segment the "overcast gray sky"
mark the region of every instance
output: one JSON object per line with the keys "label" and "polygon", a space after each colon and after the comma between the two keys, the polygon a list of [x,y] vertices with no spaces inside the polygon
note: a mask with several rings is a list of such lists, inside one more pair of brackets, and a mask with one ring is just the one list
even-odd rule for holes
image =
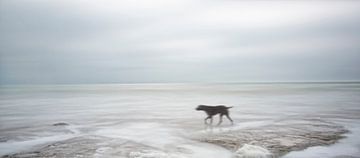
{"label": "overcast gray sky", "polygon": [[338,1],[334,0],[324,1],[291,0],[267,1],[213,0],[117,0],[112,1],[64,0],[53,1],[43,0],[0,0],[0,84],[41,84],[64,83],[117,83],[172,82],[246,82],[269,81],[313,81],[360,80],[360,1]]}

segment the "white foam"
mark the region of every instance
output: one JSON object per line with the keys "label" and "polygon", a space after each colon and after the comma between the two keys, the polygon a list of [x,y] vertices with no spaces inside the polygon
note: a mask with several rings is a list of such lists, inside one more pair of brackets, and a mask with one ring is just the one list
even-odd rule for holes
{"label": "white foam", "polygon": [[271,158],[273,157],[271,153],[266,149],[259,146],[252,145],[246,144],[239,149],[235,152],[235,157],[238,158]]}
{"label": "white foam", "polygon": [[78,126],[73,125],[69,125],[64,127],[72,133],[72,134],[77,135],[81,134],[81,132],[78,128],[80,127]]}
{"label": "white foam", "polygon": [[97,149],[96,150],[96,151],[94,155],[94,158],[96,158],[109,157],[107,154],[107,152],[113,148],[109,147],[101,147]]}
{"label": "white foam", "polygon": [[186,155],[190,158],[228,158],[232,157],[233,153],[230,151],[222,147],[215,145],[206,143],[194,142],[189,142],[188,144],[182,145],[178,147],[182,147],[190,151],[189,155]]}
{"label": "white foam", "polygon": [[144,150],[140,151],[135,151],[130,153],[129,156],[131,158],[187,158],[179,154],[168,153],[160,151],[152,150]]}
{"label": "white foam", "polygon": [[10,141],[2,143],[0,143],[0,155],[4,155],[26,150],[37,145],[45,144],[46,143],[64,140],[73,137],[72,135],[68,134],[66,135],[61,135],[45,137],[34,138],[34,139],[22,141]]}
{"label": "white foam", "polygon": [[157,147],[161,148],[169,144],[172,144],[182,142],[183,139],[175,135],[174,133],[176,133],[173,129],[165,127],[158,123],[151,123],[144,122],[140,123],[136,123],[124,124],[125,125],[109,128],[104,128],[97,131],[96,134],[99,135],[109,137],[127,139],[131,140],[148,145]]}
{"label": "white foam", "polygon": [[[120,126],[114,126],[111,128],[103,128],[98,131],[94,134],[109,137],[118,138],[130,140],[149,146],[154,147],[158,150],[144,150],[138,151],[135,149],[130,153],[129,157],[134,158],[198,158],[202,157],[211,158],[230,158],[232,155],[232,153],[224,148],[215,145],[188,140],[180,135],[182,131],[178,129],[174,129],[170,128],[158,123],[152,122],[138,122],[134,123],[130,123],[124,124]],[[179,148],[182,151],[178,151]]]}
{"label": "white foam", "polygon": [[[70,125],[65,127],[66,129],[70,131],[71,132],[66,134],[62,133],[50,133],[53,136],[41,136],[44,133],[39,132],[36,134],[40,136],[35,137],[27,138],[26,140],[18,141],[8,140],[10,141],[0,143],[0,156],[3,155],[10,154],[22,151],[28,150],[36,146],[52,142],[60,141],[72,138],[80,134],[80,131],[76,128],[78,127]],[[46,133],[46,135],[49,135],[49,133]]]}

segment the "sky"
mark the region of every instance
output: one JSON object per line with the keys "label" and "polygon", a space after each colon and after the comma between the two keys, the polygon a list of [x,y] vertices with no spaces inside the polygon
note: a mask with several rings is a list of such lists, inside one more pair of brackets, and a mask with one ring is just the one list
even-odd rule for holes
{"label": "sky", "polygon": [[0,84],[62,84],[125,83],[220,82],[315,81],[360,81],[360,1],[352,0],[271,0],[267,1],[225,0],[118,0],[111,1],[99,0],[60,0],[56,1],[40,0],[0,0]]}

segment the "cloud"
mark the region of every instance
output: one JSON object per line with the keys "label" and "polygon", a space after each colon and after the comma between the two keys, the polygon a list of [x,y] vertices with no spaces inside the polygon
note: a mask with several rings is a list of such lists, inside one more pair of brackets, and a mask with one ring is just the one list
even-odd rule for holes
{"label": "cloud", "polygon": [[360,18],[360,2],[354,1],[230,1],[175,0],[171,1],[158,0],[149,2],[145,0],[103,1],[52,1],[34,0],[23,2],[6,0],[0,2],[0,58],[0,83],[5,84],[30,83],[103,83],[164,82],[211,82],[285,80],[356,80],[360,79],[359,65],[360,35],[358,18]]}

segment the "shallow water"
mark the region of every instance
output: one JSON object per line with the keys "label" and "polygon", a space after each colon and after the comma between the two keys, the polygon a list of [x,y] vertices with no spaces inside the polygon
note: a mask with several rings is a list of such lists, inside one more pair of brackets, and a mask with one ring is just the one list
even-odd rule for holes
{"label": "shallow water", "polygon": [[[7,155],[31,157],[51,157],[55,152],[58,156],[72,157],[79,156],[90,157],[179,157],[190,158],[233,157],[238,156],[236,151],[246,144],[256,145],[269,151],[276,156],[283,156],[287,158],[310,157],[322,157],[351,156],[356,157],[360,152],[360,140],[359,136],[360,118],[360,84],[323,84],[176,84],[82,85],[5,86],[0,88],[0,155]],[[203,125],[204,112],[194,111],[197,104],[222,105],[235,106],[231,110],[230,115],[236,123],[232,126],[225,117],[222,126],[207,126]],[[70,124],[65,126],[53,126],[53,123],[64,122]],[[342,134],[348,138],[339,139]],[[315,146],[327,144],[334,144],[329,146]],[[214,125],[219,120],[215,116]],[[264,136],[260,140],[259,135]],[[296,142],[293,138],[299,138]]]}

